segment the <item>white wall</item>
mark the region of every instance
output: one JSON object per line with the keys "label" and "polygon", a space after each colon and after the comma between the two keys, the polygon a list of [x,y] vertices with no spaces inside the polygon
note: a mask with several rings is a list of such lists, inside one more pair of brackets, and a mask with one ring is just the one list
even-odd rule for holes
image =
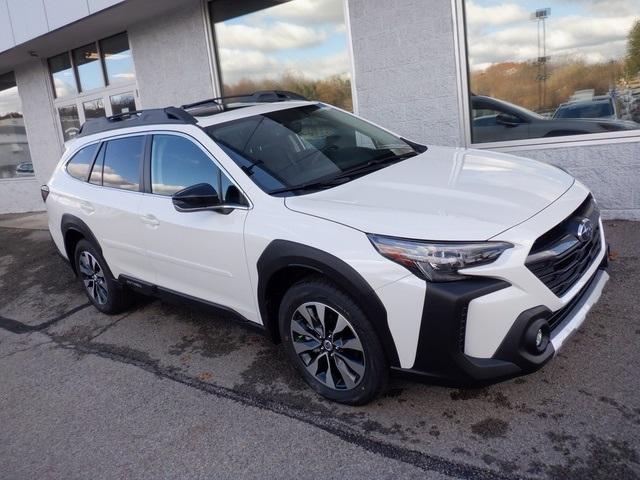
{"label": "white wall", "polygon": [[0,214],[9,213],[18,213],[38,211],[44,210],[44,205],[40,193],[40,184],[36,178],[30,177],[31,178],[0,179]]}

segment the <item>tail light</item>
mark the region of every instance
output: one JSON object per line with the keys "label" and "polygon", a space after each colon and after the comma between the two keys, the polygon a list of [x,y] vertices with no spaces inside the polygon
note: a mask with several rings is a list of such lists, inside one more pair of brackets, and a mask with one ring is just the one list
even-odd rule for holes
{"label": "tail light", "polygon": [[41,195],[44,202],[46,202],[46,200],[50,192],[49,187],[46,185],[42,185],[40,191],[41,189]]}

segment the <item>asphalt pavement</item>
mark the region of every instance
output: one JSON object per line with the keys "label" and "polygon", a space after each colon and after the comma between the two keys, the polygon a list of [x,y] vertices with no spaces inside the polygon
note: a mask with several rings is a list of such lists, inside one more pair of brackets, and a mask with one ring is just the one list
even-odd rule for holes
{"label": "asphalt pavement", "polygon": [[283,350],[258,333],[224,318],[152,299],[140,298],[128,313],[106,317],[90,306],[71,270],[57,255],[47,231],[39,229],[37,217],[0,217],[0,479],[226,478],[368,478],[498,478],[623,479],[640,478],[640,222],[607,222],[606,231],[616,259],[611,262],[611,280],[586,322],[551,363],[535,374],[479,389],[457,389],[394,378],[387,395],[364,407],[347,407],[324,400],[308,389],[287,362]]}

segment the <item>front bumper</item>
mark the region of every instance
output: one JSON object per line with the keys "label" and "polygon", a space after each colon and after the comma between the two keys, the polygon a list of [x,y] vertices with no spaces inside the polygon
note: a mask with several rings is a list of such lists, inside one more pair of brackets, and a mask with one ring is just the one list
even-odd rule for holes
{"label": "front bumper", "polygon": [[[415,362],[412,369],[398,369],[403,372],[432,379],[440,379],[459,385],[463,385],[493,382],[536,371],[553,358],[571,334],[581,326],[590,310],[598,300],[609,277],[606,255],[586,283],[564,307],[554,312],[542,305],[527,309],[519,315],[491,358],[478,358],[465,354],[465,343],[466,320],[470,303],[474,300],[509,288],[510,284],[504,281],[485,278],[477,278],[462,282],[443,284],[428,284]],[[550,340],[543,351],[533,353],[528,342],[529,331],[540,323],[554,320],[555,326],[550,335]]]}

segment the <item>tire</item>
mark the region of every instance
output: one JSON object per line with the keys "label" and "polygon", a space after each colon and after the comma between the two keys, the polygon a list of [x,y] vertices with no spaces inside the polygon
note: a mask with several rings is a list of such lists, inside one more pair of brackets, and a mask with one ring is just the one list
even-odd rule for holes
{"label": "tire", "polygon": [[369,402],[385,390],[389,375],[389,365],[378,337],[363,311],[350,296],[322,277],[311,277],[295,284],[284,294],[279,311],[279,329],[287,355],[308,384],[321,395],[336,402],[353,405],[362,405]]}
{"label": "tire", "polygon": [[90,242],[84,239],[79,241],[76,247],[74,256],[75,260],[76,271],[81,282],[85,293],[93,305],[100,311],[106,314],[117,314],[127,309],[131,303],[131,293],[116,281],[108,267],[100,251]]}

